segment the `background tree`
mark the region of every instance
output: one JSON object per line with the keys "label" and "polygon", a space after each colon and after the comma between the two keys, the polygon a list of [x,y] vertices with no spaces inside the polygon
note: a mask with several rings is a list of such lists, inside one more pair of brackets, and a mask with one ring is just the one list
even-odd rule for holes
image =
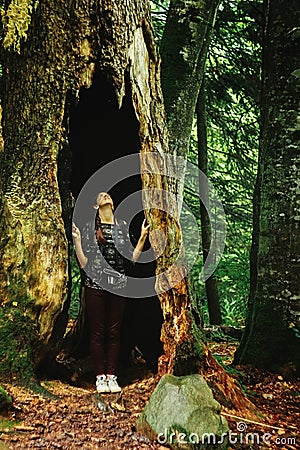
{"label": "background tree", "polygon": [[299,298],[298,259],[300,242],[299,237],[299,190],[297,186],[299,180],[300,162],[298,145],[299,135],[298,112],[299,82],[298,58],[299,50],[299,36],[297,32],[297,3],[292,1],[287,5],[278,0],[271,1],[267,0],[264,3],[265,29],[263,48],[263,74],[261,108],[261,130],[259,168],[254,199],[254,224],[251,261],[251,286],[246,330],[235,358],[236,362],[253,364],[271,370],[277,370],[291,363],[293,369],[299,369]]}
{"label": "background tree", "polygon": [[197,100],[203,77],[205,61],[218,6],[220,0],[209,0],[202,2],[197,1],[171,0],[160,46],[160,51],[162,59],[162,86],[170,139],[170,147],[176,155],[186,156],[188,151],[195,110]]}
{"label": "background tree", "polygon": [[[205,83],[205,79],[204,77],[198,97],[196,110],[197,120],[198,155],[198,168],[208,177],[208,160],[207,137],[207,123],[206,102],[204,85]],[[209,320],[210,324],[219,325],[222,323],[222,317],[218,292],[217,281],[213,273],[205,282],[206,295],[209,314]],[[203,263],[206,261],[211,243],[212,233],[211,229],[212,225],[210,221],[208,213],[202,200],[200,204],[201,232],[202,239]],[[207,185],[200,182],[199,190],[202,199],[205,199],[205,204],[209,206],[209,189]]]}

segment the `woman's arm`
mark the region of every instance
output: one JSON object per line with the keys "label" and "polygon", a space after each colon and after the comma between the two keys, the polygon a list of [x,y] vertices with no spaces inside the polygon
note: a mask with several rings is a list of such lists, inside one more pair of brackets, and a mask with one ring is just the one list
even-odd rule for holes
{"label": "woman's arm", "polygon": [[72,227],[72,234],[74,239],[75,249],[79,264],[81,268],[85,267],[88,261],[88,259],[85,255],[82,248],[81,234],[79,228],[73,222]]}
{"label": "woman's arm", "polygon": [[146,225],[146,220],[144,220],[142,224],[140,237],[134,250],[132,255],[132,259],[134,263],[137,261],[143,249],[149,230],[150,225]]}

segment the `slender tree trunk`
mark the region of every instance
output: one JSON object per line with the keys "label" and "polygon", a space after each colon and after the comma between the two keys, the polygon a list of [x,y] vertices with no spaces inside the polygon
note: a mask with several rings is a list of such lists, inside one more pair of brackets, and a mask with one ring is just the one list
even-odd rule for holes
{"label": "slender tree trunk", "polygon": [[292,1],[287,5],[277,0],[271,2],[266,0],[264,4],[266,21],[264,47],[261,127],[260,164],[256,191],[258,202],[254,210],[254,222],[259,226],[254,229],[252,252],[250,307],[247,320],[246,332],[236,356],[236,362],[249,363],[272,370],[284,369],[288,364],[294,371],[300,368],[299,351],[299,322],[300,298],[298,273],[299,269],[299,261],[298,257],[300,248],[299,229],[300,206],[298,183],[300,171],[300,163],[298,145],[299,125],[297,125],[299,89],[298,59],[299,49],[299,40],[296,36],[297,22],[296,16],[297,4]]}
{"label": "slender tree trunk", "polygon": [[[197,115],[198,154],[198,168],[208,177],[207,158],[207,135],[206,118],[205,95],[205,82],[203,80],[199,94],[196,111]],[[201,233],[202,238],[203,260],[204,264],[208,254],[211,242],[211,226],[208,214],[205,205],[209,204],[209,198],[208,185],[205,183],[200,183],[200,196],[202,200],[200,200]],[[208,305],[209,316],[210,324],[218,325],[222,323],[222,318],[218,294],[217,281],[213,274],[205,282],[206,294]]]}
{"label": "slender tree trunk", "polygon": [[[206,118],[205,97],[204,86],[205,84],[203,80],[198,98],[196,113],[197,111],[198,152],[198,168],[208,177],[207,166],[207,141]],[[202,240],[203,262],[204,264],[208,254],[211,241],[211,224],[204,204],[208,205],[209,193],[207,184],[200,185],[200,195],[204,202],[200,201],[201,232]],[[209,319],[210,323],[214,325],[220,325],[222,322],[222,317],[218,293],[217,279],[212,274],[205,282],[206,297],[208,305]]]}

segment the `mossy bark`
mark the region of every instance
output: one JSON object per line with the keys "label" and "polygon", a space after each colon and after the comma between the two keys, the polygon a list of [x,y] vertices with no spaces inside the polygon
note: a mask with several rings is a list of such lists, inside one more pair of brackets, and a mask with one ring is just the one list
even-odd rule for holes
{"label": "mossy bark", "polygon": [[[3,128],[4,147],[1,156],[1,228],[3,232],[1,238],[1,269],[0,273],[1,301],[8,315],[13,317],[15,332],[14,340],[10,344],[8,335],[6,346],[16,344],[22,347],[22,342],[28,332],[36,338],[26,346],[27,367],[34,366],[38,363],[44,346],[50,339],[55,321],[62,309],[67,296],[67,242],[62,213],[62,205],[58,183],[59,168],[57,162],[58,157],[66,138],[66,131],[64,123],[66,92],[71,83],[67,76],[68,58],[72,57],[70,40],[71,32],[67,12],[50,2],[46,2],[29,9],[25,1],[22,14],[26,15],[26,33],[19,33],[17,23],[17,18],[10,13],[12,4],[4,11],[4,44],[3,69],[4,88],[2,124]],[[28,325],[25,330],[22,321],[18,320],[14,313],[15,308],[25,309]],[[12,358],[11,369],[14,373],[14,362]],[[1,362],[6,361],[1,356]],[[35,333],[28,331],[34,329]]]}
{"label": "mossy bark", "polygon": [[298,112],[299,84],[298,58],[299,50],[299,34],[296,15],[297,5],[295,0],[286,5],[277,0],[271,2],[266,0],[264,4],[266,21],[263,52],[263,74],[260,155],[254,213],[255,232],[253,238],[251,269],[251,289],[246,331],[235,358],[236,362],[249,363],[272,370],[284,369],[284,365],[291,364],[295,371],[300,369],[299,349],[300,325],[299,259],[300,243],[300,192],[299,188],[300,158],[298,145],[300,132]]}

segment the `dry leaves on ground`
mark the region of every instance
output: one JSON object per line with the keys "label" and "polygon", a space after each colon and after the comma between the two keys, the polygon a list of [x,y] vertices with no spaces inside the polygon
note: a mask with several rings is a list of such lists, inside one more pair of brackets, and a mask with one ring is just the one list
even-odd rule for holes
{"label": "dry leaves on ground", "polygon": [[[3,425],[0,431],[0,448],[16,450],[39,449],[105,449],[109,450],[128,449],[162,450],[170,447],[148,439],[138,434],[135,427],[137,418],[149,399],[160,377],[149,373],[144,373],[140,378],[123,387],[122,394],[108,394],[98,398],[93,385],[87,384],[82,387],[71,386],[58,380],[43,381],[42,385],[52,395],[47,397],[17,386],[7,384],[3,386],[13,398],[13,406],[8,416],[13,422],[13,427]],[[300,396],[300,380],[287,381],[282,376],[247,367],[234,367],[233,373],[251,400],[262,413],[261,421],[254,423],[242,417],[236,417],[224,410],[223,413],[228,421],[231,432],[230,439],[230,448],[235,450],[248,449],[274,449],[295,450],[300,448],[300,440],[299,436],[300,422],[299,402]],[[213,353],[222,357],[230,365],[235,345],[223,343],[211,344]]]}

